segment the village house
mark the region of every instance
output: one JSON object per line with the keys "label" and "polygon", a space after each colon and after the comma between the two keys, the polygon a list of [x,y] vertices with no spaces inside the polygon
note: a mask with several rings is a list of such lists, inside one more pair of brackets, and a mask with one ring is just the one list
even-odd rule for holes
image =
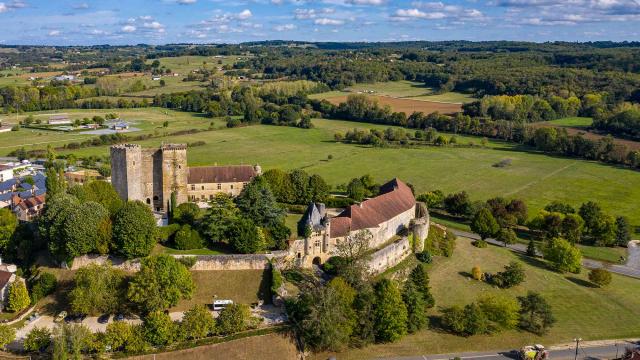
{"label": "village house", "polygon": [[42,213],[45,203],[45,194],[30,197],[25,199],[15,194],[12,198],[12,209],[15,214],[20,221],[31,221]]}
{"label": "village house", "polygon": [[73,171],[68,171],[63,174],[67,182],[70,186],[75,185],[83,185],[88,182],[95,180],[103,179],[102,175],[96,170],[92,169],[81,169]]}
{"label": "village house", "polygon": [[261,173],[261,169],[259,166],[243,165],[233,165],[231,166],[218,166],[196,167],[190,167],[188,173],[188,182],[189,186],[187,190],[189,201],[196,202],[206,202],[212,200],[217,193],[225,193],[234,196],[238,196],[243,189],[253,178]]}

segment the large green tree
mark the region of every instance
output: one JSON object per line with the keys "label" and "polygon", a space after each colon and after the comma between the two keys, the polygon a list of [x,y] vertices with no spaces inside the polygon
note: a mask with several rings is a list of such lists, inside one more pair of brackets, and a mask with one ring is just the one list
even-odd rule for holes
{"label": "large green tree", "polygon": [[174,258],[168,255],[157,255],[143,259],[141,265],[141,269],[132,279],[129,284],[128,295],[128,299],[138,306],[145,313],[165,310],[177,304],[180,299],[189,299],[193,294],[195,287],[191,274],[185,266]]}
{"label": "large green tree", "polygon": [[267,227],[274,224],[283,222],[285,217],[285,210],[279,206],[266,180],[262,176],[258,176],[242,190],[241,194],[236,199],[236,204],[244,216],[251,219],[254,223],[260,226]]}
{"label": "large green tree", "polygon": [[403,301],[407,309],[407,331],[411,333],[415,332],[425,327],[428,323],[427,308],[422,292],[420,292],[412,281],[406,281],[403,289],[402,296]]}
{"label": "large green tree", "polygon": [[9,291],[7,305],[7,310],[15,312],[19,312],[27,308],[30,304],[30,299],[28,291],[25,282],[20,279],[17,279],[9,285]]}
{"label": "large green tree", "polygon": [[161,311],[153,311],[145,316],[143,320],[143,330],[144,338],[151,344],[157,346],[163,346],[171,343],[176,339],[177,331],[177,327],[168,314]]}
{"label": "large green tree", "polygon": [[215,326],[216,324],[215,319],[206,307],[202,305],[194,305],[191,309],[185,312],[180,326],[182,331],[187,339],[198,339],[207,337],[208,335],[216,332]]}
{"label": "large green tree", "polygon": [[6,345],[14,341],[16,336],[16,332],[14,328],[8,325],[4,324],[0,324],[0,349],[4,349]]}
{"label": "large green tree", "polygon": [[408,319],[407,309],[402,299],[401,293],[396,283],[388,279],[381,279],[375,286],[375,293],[376,297],[374,310],[375,322],[375,336],[377,341],[382,342],[391,342],[398,339],[407,333],[407,317]]}
{"label": "large green tree", "polygon": [[538,293],[529,291],[526,296],[519,296],[518,300],[520,304],[520,327],[536,334],[541,335],[547,332],[548,330],[556,321],[555,317],[553,315],[551,307],[544,297],[543,297]]}
{"label": "large green tree", "polygon": [[149,255],[155,244],[157,239],[156,221],[150,209],[144,203],[137,201],[128,202],[115,214],[113,224],[113,240],[116,248],[119,253],[127,258],[141,257]]}
{"label": "large green tree", "polygon": [[205,214],[201,221],[201,228],[204,235],[211,243],[222,242],[227,240],[227,232],[229,228],[239,216],[239,211],[235,204],[230,196],[224,193],[219,193],[214,196],[214,199],[209,202],[210,208],[206,210]]}
{"label": "large green tree", "polygon": [[109,214],[106,208],[97,202],[90,201],[81,204],[74,209],[69,216],[65,219],[63,233],[65,240],[65,247],[64,252],[66,256],[63,260],[69,260],[75,257],[95,251],[102,253],[107,253],[110,247],[111,235],[111,223],[109,218]]}
{"label": "large green tree", "polygon": [[264,233],[253,221],[247,218],[241,217],[238,218],[231,224],[227,230],[227,235],[229,240],[229,244],[233,247],[235,251],[245,254],[254,253],[264,250],[266,246]]}
{"label": "large green tree", "polygon": [[123,271],[115,268],[108,264],[100,265],[92,264],[81,268],[76,273],[74,279],[74,287],[69,293],[69,299],[72,312],[78,314],[85,314],[93,316],[101,314],[113,314],[122,308],[125,297],[125,275]]}
{"label": "large green tree", "polygon": [[50,251],[56,258],[61,259],[67,258],[66,245],[66,240],[64,233],[65,222],[68,217],[73,214],[79,205],[78,199],[70,194],[62,193],[48,198],[44,211],[38,222],[39,232],[42,237],[47,243]]}
{"label": "large green tree", "polygon": [[0,252],[4,255],[11,240],[15,232],[18,225],[18,220],[14,213],[10,209],[6,208],[2,208],[0,211]]}
{"label": "large green tree", "polygon": [[543,249],[544,258],[552,263],[557,270],[575,273],[580,273],[582,257],[580,250],[564,239],[560,238],[554,238],[547,241],[547,242]]}
{"label": "large green tree", "polygon": [[471,230],[480,235],[480,236],[484,241],[484,239],[496,236],[500,230],[500,226],[493,216],[490,210],[486,208],[482,208],[475,214],[471,224]]}

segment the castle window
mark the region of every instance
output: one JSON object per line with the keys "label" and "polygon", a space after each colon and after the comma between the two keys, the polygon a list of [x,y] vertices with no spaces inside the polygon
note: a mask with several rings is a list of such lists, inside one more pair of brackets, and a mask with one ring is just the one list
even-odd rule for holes
{"label": "castle window", "polygon": [[316,240],[315,242],[315,246],[318,247],[322,246],[321,245],[321,241],[320,240]]}
{"label": "castle window", "polygon": [[230,189],[232,189],[232,191],[234,187],[233,183],[231,186],[230,184]]}
{"label": "castle window", "polygon": [[211,193],[209,196],[209,200],[213,200],[214,197]]}
{"label": "castle window", "polygon": [[201,200],[205,200],[205,195],[201,195]]}
{"label": "castle window", "polygon": [[221,190],[221,185],[223,184],[218,183],[217,185],[217,189],[220,190]]}
{"label": "castle window", "polygon": [[134,167],[136,164],[134,160],[133,163]]}
{"label": "castle window", "polygon": [[194,191],[195,189],[195,185],[192,184],[191,186],[191,190]]}
{"label": "castle window", "polygon": [[158,196],[154,196],[153,199],[154,201],[158,201],[159,200]]}
{"label": "castle window", "polygon": [[146,201],[147,204],[151,204],[151,199],[149,198],[147,198]]}
{"label": "castle window", "polygon": [[202,187],[201,185],[201,190],[204,190],[205,189],[204,184]]}

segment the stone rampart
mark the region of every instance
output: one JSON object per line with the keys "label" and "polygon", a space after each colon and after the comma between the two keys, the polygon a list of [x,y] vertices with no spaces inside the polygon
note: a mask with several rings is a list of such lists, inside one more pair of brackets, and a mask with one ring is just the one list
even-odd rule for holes
{"label": "stone rampart", "polygon": [[373,253],[369,262],[370,269],[375,274],[379,274],[401,262],[413,253],[411,245],[408,237],[404,237],[401,239],[396,241]]}

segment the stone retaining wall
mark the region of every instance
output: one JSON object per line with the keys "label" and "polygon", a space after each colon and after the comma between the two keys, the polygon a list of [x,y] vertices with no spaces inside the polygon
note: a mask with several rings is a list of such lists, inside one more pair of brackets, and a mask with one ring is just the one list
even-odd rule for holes
{"label": "stone retaining wall", "polygon": [[375,252],[372,256],[369,262],[370,268],[374,274],[379,274],[401,262],[413,253],[409,239],[406,237],[405,237]]}

